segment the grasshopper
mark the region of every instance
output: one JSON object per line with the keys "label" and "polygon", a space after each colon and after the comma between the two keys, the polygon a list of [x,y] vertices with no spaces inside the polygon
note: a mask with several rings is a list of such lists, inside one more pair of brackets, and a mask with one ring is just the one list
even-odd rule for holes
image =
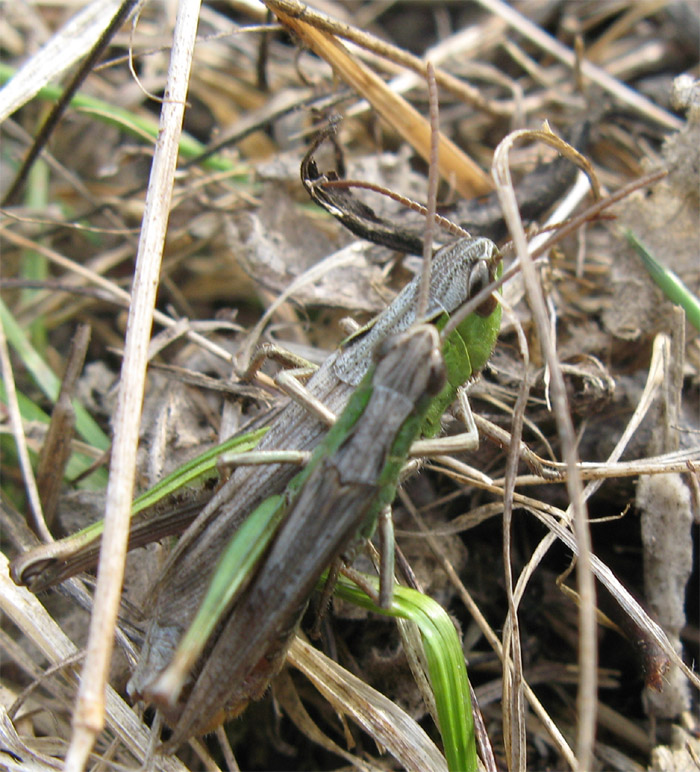
{"label": "grasshopper", "polygon": [[[288,465],[273,464],[260,468],[239,467],[186,531],[169,557],[154,592],[155,602],[141,658],[129,686],[133,693],[145,693],[154,679],[170,661],[183,632],[189,627],[208,586],[223,545],[227,544],[244,519],[269,496],[283,491],[295,473]],[[408,285],[370,327],[363,329],[328,359],[307,384],[308,391],[334,413],[339,413],[366,373],[378,345],[389,336],[409,329],[415,321],[415,305],[419,282],[418,277]],[[430,287],[427,320],[434,321],[439,330],[446,323],[450,313],[497,277],[501,258],[493,242],[482,238],[458,240],[440,249],[434,258]],[[426,418],[425,437],[435,436],[440,427],[439,420],[446,407],[453,402],[458,388],[483,367],[493,349],[500,324],[500,307],[489,301],[458,328],[443,345],[447,371],[447,384],[433,400]],[[322,419],[310,416],[304,407],[291,402],[279,415],[259,445],[260,451],[284,448],[313,449],[325,434],[327,426]]]}
{"label": "grasshopper", "polygon": [[[417,437],[433,401],[446,384],[446,372],[435,327],[420,325],[385,339],[378,349],[377,361],[356,389],[341,416],[315,450],[306,468],[293,479],[282,497],[274,497],[274,505],[286,511],[285,518],[264,561],[243,596],[239,598],[202,669],[178,719],[168,746],[175,749],[187,736],[204,732],[222,709],[240,709],[263,686],[280,663],[312,591],[326,565],[339,553],[350,560],[356,546],[373,534],[379,514],[393,501],[401,470],[413,440]],[[150,691],[149,697],[176,698],[167,686],[169,667]],[[199,616],[193,621],[192,630],[199,630]],[[222,663],[227,663],[222,677]]]}
{"label": "grasshopper", "polygon": [[[189,627],[209,584],[222,549],[250,513],[271,495],[281,493],[294,475],[294,469],[288,464],[272,464],[264,467],[238,467],[184,533],[169,559],[154,591],[152,618],[139,663],[130,683],[132,694],[144,693],[168,664],[184,631]],[[415,322],[415,309],[420,277],[416,277],[372,323],[355,334],[330,356],[307,384],[308,391],[335,413],[340,412],[370,366],[373,351],[389,336],[408,329]],[[487,238],[457,240],[441,248],[433,258],[427,318],[441,328],[454,310],[494,280],[500,269],[500,256],[495,245]],[[430,438],[440,430],[440,418],[446,407],[453,402],[459,387],[481,370],[491,353],[500,327],[500,308],[488,300],[476,313],[471,315],[443,344],[447,370],[447,383],[441,393],[433,399],[425,419],[423,435]],[[281,411],[258,446],[261,451],[292,448],[306,450],[315,447],[327,431],[324,420],[310,415],[304,407],[292,402]],[[57,542],[21,556],[13,562],[12,576],[19,583],[28,583],[35,589],[49,585],[44,574],[65,579],[72,571],[62,572],[66,559],[55,557]],[[79,569],[87,565],[88,556],[70,564]]]}

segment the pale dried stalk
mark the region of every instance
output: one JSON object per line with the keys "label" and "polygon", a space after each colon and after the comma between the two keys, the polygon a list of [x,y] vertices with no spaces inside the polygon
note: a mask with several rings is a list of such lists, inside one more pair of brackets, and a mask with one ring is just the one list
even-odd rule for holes
{"label": "pale dried stalk", "polygon": [[504,740],[510,761],[510,768],[526,772],[526,737],[524,693],[524,680],[518,610],[518,604],[513,593],[513,575],[511,561],[511,532],[515,484],[520,456],[520,447],[526,406],[529,393],[529,351],[525,334],[513,310],[504,304],[504,311],[513,321],[517,336],[522,362],[522,376],[511,423],[511,438],[505,471],[503,533],[503,557],[508,610],[503,637],[504,659],[512,661],[512,669],[504,668],[503,675]]}
{"label": "pale dried stalk", "polygon": [[591,564],[591,542],[581,479],[577,469],[576,439],[566,396],[566,389],[551,335],[544,298],[533,261],[529,253],[526,235],[520,217],[508,166],[508,154],[513,142],[524,132],[513,132],[500,143],[495,152],[492,170],[498,195],[521,265],[527,293],[542,344],[542,351],[550,373],[552,398],[564,459],[569,472],[566,484],[574,515],[573,519],[579,550],[579,560],[577,568],[577,580],[580,599],[579,616],[579,664],[580,674],[578,698],[577,768],[585,770],[590,768],[593,756],[597,694],[597,664],[595,587]]}
{"label": "pale dried stalk", "polygon": [[[602,480],[616,478],[678,473],[683,474],[689,472],[689,464],[700,462],[700,448],[696,447],[671,453],[660,456],[622,462],[582,462],[577,465],[582,479],[587,480]],[[517,476],[517,487],[531,485],[558,484],[564,482],[566,471],[565,467],[559,463],[545,462],[545,467],[556,471],[561,475],[551,479],[544,479],[538,475],[529,474]],[[503,483],[497,477],[493,482],[498,485]],[[587,488],[584,492],[587,499],[591,497]]]}
{"label": "pale dried stalk", "polygon": [[83,769],[96,737],[104,725],[104,699],[124,571],[141,411],[143,400],[149,339],[170,205],[196,31],[200,0],[181,0],[176,21],[166,95],[161,112],[160,130],[152,167],[135,270],[116,416],[105,512],[105,529],[100,556],[95,601],[80,688],[73,718],[73,734],[66,761],[66,771],[79,772]]}

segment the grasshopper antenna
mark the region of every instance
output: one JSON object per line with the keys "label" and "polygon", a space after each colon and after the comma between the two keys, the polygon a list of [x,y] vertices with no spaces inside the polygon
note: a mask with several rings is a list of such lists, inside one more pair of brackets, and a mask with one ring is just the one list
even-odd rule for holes
{"label": "grasshopper antenna", "polygon": [[436,205],[438,178],[439,107],[438,102],[438,95],[434,69],[431,62],[427,62],[427,79],[429,102],[429,110],[431,135],[428,181],[427,208],[423,247],[423,266],[416,313],[416,319],[421,320],[426,316],[428,308],[434,231],[435,231]]}

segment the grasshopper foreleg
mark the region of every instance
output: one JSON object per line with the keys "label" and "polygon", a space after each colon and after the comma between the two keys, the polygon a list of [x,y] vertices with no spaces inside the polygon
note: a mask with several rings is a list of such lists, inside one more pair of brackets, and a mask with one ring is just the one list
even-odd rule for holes
{"label": "grasshopper foreleg", "polygon": [[433,438],[414,442],[409,455],[413,457],[434,456],[464,451],[473,451],[479,448],[479,433],[469,403],[465,387],[460,386],[457,390],[458,413],[467,431],[453,436]]}
{"label": "grasshopper foreleg", "polygon": [[259,347],[245,372],[242,376],[243,380],[252,380],[258,372],[266,359],[272,359],[282,364],[292,365],[292,369],[281,370],[274,378],[275,384],[284,392],[329,427],[335,423],[336,417],[320,400],[312,395],[304,386],[301,381],[310,377],[317,371],[317,366],[305,359],[275,344],[265,343]]}

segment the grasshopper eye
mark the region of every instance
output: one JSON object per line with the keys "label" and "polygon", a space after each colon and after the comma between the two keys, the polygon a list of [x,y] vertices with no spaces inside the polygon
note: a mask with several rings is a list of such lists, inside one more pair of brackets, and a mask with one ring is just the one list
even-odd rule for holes
{"label": "grasshopper eye", "polygon": [[[469,276],[468,297],[473,298],[494,280],[494,276],[490,269],[491,261],[479,260],[474,267]],[[475,311],[479,316],[486,317],[490,315],[496,307],[497,301],[493,296],[489,296]]]}

